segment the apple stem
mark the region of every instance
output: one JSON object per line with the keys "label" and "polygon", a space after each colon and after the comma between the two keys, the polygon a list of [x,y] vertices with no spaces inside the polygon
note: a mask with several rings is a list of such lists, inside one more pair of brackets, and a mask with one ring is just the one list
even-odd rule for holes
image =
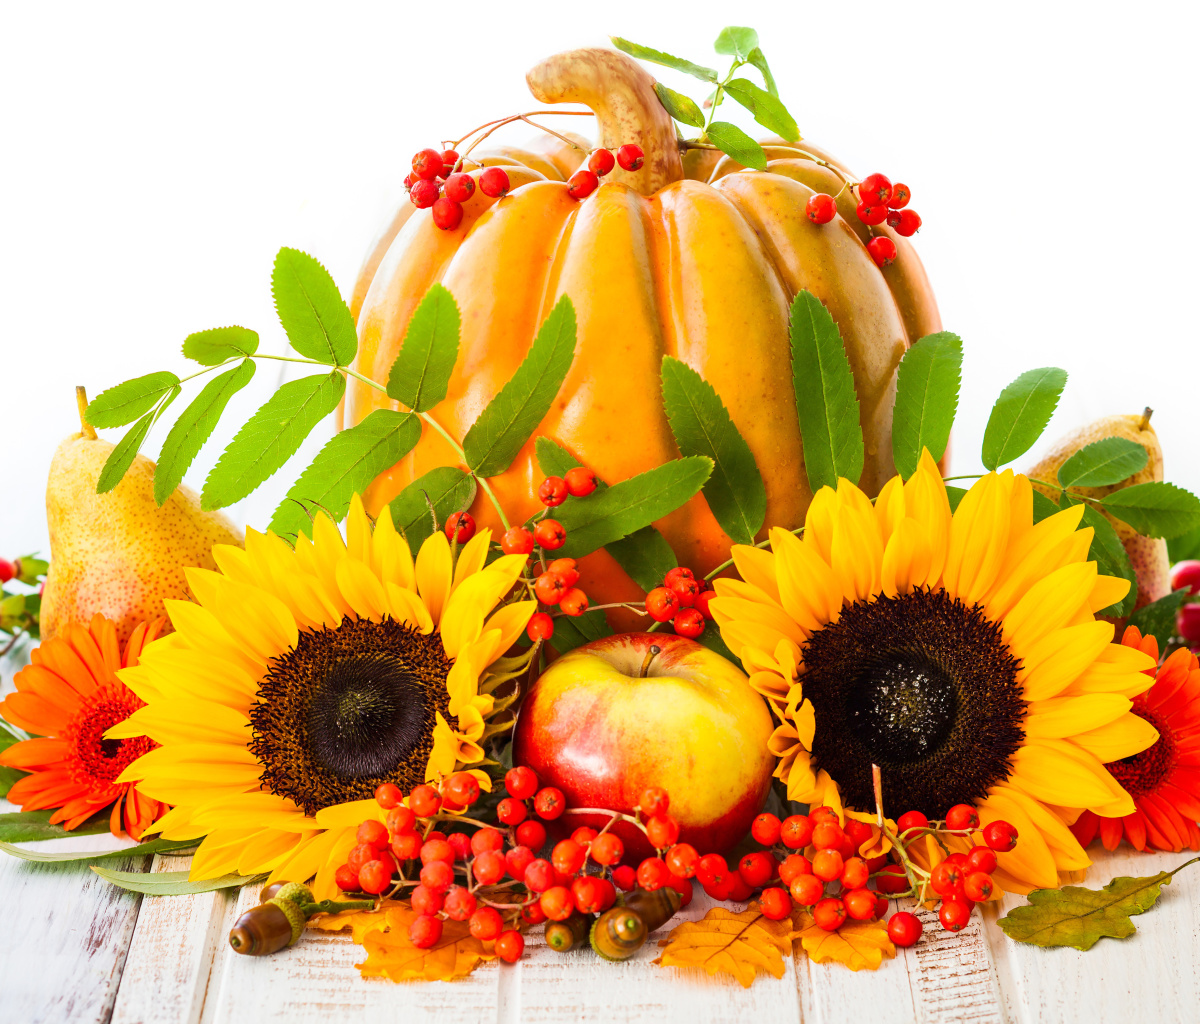
{"label": "apple stem", "polygon": [[639,672],[639,678],[644,678],[647,674],[652,662],[661,652],[661,648],[656,644],[650,646],[644,659]]}
{"label": "apple stem", "polygon": [[1153,409],[1147,406],[1144,409],[1141,420],[1139,424],[1139,430],[1145,431],[1148,427],[1153,413]]}
{"label": "apple stem", "polygon": [[81,431],[84,436],[91,440],[97,440],[98,436],[95,430],[86,419],[86,410],[88,406],[88,402],[86,390],[85,386],[76,386],[76,396],[81,425]]}

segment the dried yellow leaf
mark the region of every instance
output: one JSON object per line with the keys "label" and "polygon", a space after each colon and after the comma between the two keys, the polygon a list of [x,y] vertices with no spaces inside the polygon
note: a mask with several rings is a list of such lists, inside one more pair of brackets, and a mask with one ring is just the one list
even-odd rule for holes
{"label": "dried yellow leaf", "polygon": [[482,943],[471,935],[467,922],[444,920],[442,936],[434,946],[424,949],[414,946],[408,936],[409,926],[417,915],[411,908],[402,905],[388,909],[385,914],[387,930],[371,930],[365,936],[363,944],[368,954],[367,960],[357,965],[363,977],[384,976],[396,982],[410,979],[449,980],[466,976],[482,961],[495,959],[495,953],[485,949]]}
{"label": "dried yellow leaf", "polygon": [[353,942],[362,946],[365,935],[372,931],[383,930],[388,927],[385,913],[389,908],[403,906],[397,901],[384,900],[377,910],[361,911],[350,911],[334,914],[324,914],[315,916],[309,920],[308,927],[319,930],[336,932],[351,928]]}
{"label": "dried yellow leaf", "polygon": [[763,916],[757,904],[751,904],[745,911],[736,914],[722,907],[713,907],[701,921],[680,923],[660,945],[664,951],[653,963],[663,966],[703,968],[710,976],[722,971],[733,975],[743,987],[750,987],[760,970],[781,979],[785,970],[783,954],[791,955],[793,933],[790,920],[772,921]]}
{"label": "dried yellow leaf", "polygon": [[795,933],[810,958],[817,963],[840,962],[854,971],[862,969],[877,970],[884,956],[895,957],[895,947],[888,936],[886,924],[878,921],[871,922],[848,920],[836,931],[826,931],[817,926],[809,913],[802,909],[794,912],[799,931]]}

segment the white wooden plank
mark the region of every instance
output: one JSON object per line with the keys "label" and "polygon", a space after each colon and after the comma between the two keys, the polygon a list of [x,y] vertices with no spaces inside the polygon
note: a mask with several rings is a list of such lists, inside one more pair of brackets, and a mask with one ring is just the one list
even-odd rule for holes
{"label": "white wooden plank", "polygon": [[[1016,1021],[1032,1023],[1050,1020],[1071,1024],[1127,1024],[1131,1020],[1172,1021],[1200,1021],[1200,863],[1182,871],[1164,890],[1157,907],[1133,919],[1139,932],[1125,940],[1103,939],[1087,952],[1066,948],[1046,949],[1010,941],[995,923],[997,917],[1026,902],[1022,896],[1006,896],[999,914],[991,913],[986,920],[987,938],[992,947],[1002,985]],[[1094,848],[1089,851],[1095,862],[1083,884],[1090,888],[1099,888],[1118,875],[1141,877],[1172,869],[1191,858],[1191,853],[1146,855],[1124,846],[1111,855]]]}
{"label": "white wooden plank", "polygon": [[[225,940],[232,900],[227,889],[213,892],[171,897],[143,897],[112,1016],[112,1024],[194,1024],[200,1018],[217,945]],[[156,856],[150,871],[157,872],[187,870],[191,857]]]}
{"label": "white wooden plank", "polygon": [[1000,996],[997,976],[983,932],[985,927],[979,912],[973,914],[969,924],[957,934],[944,931],[935,912],[921,908],[912,901],[904,901],[908,910],[917,914],[924,926],[921,940],[902,954],[912,985],[916,1019],[923,1024],[955,1024],[962,1021],[971,1024],[1004,1024],[1006,1019]]}

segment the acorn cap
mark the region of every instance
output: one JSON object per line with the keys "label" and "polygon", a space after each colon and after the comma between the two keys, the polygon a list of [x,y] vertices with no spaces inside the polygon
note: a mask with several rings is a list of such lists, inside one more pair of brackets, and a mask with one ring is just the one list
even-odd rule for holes
{"label": "acorn cap", "polygon": [[267,902],[277,907],[288,919],[292,933],[289,945],[293,944],[298,940],[304,929],[307,918],[303,912],[295,902],[277,895]]}

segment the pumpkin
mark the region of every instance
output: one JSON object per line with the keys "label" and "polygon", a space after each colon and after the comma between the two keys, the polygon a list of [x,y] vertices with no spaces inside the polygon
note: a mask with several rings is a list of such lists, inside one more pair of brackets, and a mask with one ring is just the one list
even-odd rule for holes
{"label": "pumpkin", "polygon": [[[514,188],[506,198],[492,199],[475,190],[458,229],[439,231],[427,211],[403,210],[390,240],[375,247],[358,284],[359,372],[385,381],[417,302],[436,281],[453,293],[462,313],[461,348],[446,398],[433,412],[443,427],[458,440],[518,367],[543,319],[563,293],[571,297],[579,328],[575,360],[556,401],[536,432],[555,440],[611,484],[678,457],[660,393],[660,362],[667,353],[687,362],[715,388],[755,457],[767,494],[766,526],[799,526],[811,499],[790,371],[789,305],[801,288],[816,294],[838,322],[854,377],[865,443],[864,489],[873,495],[892,474],[891,423],[896,368],[908,345],[941,326],[926,274],[910,244],[883,226],[900,251],[895,263],[880,269],[865,249],[868,231],[853,214],[855,199],[847,188],[834,221],[818,227],[803,212],[809,195],[840,192],[835,160],[808,143],[767,142],[767,171],[748,170],[713,150],[681,150],[674,124],[654,93],[654,80],[637,62],[614,50],[582,49],[551,57],[528,72],[529,89],[540,101],[583,103],[595,113],[604,148],[635,142],[645,151],[644,165],[632,173],[615,168],[583,202],[571,198],[563,181],[586,153],[569,147],[497,152],[479,162],[505,164]],[[705,573],[727,559],[730,542],[699,495],[657,523],[682,564]],[[459,461],[446,441],[428,428],[417,447],[370,486],[365,503],[374,514],[423,472]],[[531,440],[506,472],[490,481],[509,518],[519,521],[541,509],[535,493],[542,478]],[[640,599],[642,592],[602,549],[583,560],[581,584],[595,604]],[[389,400],[351,378],[344,407],[351,426]],[[471,511],[482,525],[500,525],[491,506],[481,494]]]}

